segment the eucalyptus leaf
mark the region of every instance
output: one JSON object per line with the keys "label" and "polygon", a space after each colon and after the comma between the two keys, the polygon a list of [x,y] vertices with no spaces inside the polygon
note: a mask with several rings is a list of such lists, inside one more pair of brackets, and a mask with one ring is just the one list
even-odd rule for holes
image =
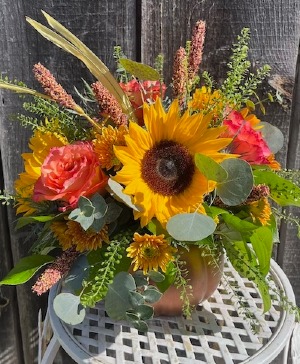
{"label": "eucalyptus leaf", "polygon": [[235,158],[224,160],[220,165],[227,171],[228,175],[227,179],[223,182],[217,184],[217,188],[216,190],[217,194],[225,205],[231,206],[235,206],[240,204],[246,200],[250,193],[253,187],[253,176],[251,167],[248,163],[241,159],[236,159]]}
{"label": "eucalyptus leaf", "polygon": [[168,233],[175,239],[179,241],[198,241],[203,239],[208,236],[214,232],[216,228],[216,224],[212,218],[208,216],[202,214],[196,213],[181,213],[183,214],[178,214],[170,218],[166,226]]}
{"label": "eucalyptus leaf", "polygon": [[143,295],[138,292],[134,291],[130,291],[129,293],[130,301],[133,307],[135,307],[139,305],[144,304],[145,300]]}
{"label": "eucalyptus leaf", "polygon": [[212,180],[218,182],[222,182],[226,180],[228,176],[228,175],[225,169],[219,164],[214,160],[208,156],[197,153],[195,155],[195,162],[196,166],[199,170],[208,180]]}
{"label": "eucalyptus leaf", "polygon": [[137,287],[142,287],[147,285],[148,283],[147,277],[144,275],[142,270],[135,271],[132,275],[135,281]]}
{"label": "eucalyptus leaf", "polygon": [[161,273],[157,271],[151,270],[148,273],[148,277],[154,282],[162,282],[165,278],[164,274]]}
{"label": "eucalyptus leaf", "polygon": [[152,318],[154,313],[154,308],[148,305],[143,304],[138,306],[134,309],[134,313],[138,316],[140,320],[147,320]]}
{"label": "eucalyptus leaf", "polygon": [[148,303],[154,303],[158,301],[161,298],[162,294],[157,288],[149,286],[143,293],[143,296],[144,300]]}
{"label": "eucalyptus leaf", "polygon": [[158,71],[149,66],[126,58],[121,58],[120,57],[119,62],[122,66],[127,72],[141,80],[143,80],[156,81],[160,79],[160,75]]}
{"label": "eucalyptus leaf", "polygon": [[273,154],[275,154],[283,148],[284,142],[284,136],[280,129],[277,128],[277,127],[266,122],[262,122],[259,124],[263,126],[263,128],[259,130],[261,133],[268,146]]}
{"label": "eucalyptus leaf", "polygon": [[89,265],[87,257],[84,254],[79,256],[73,264],[64,281],[65,286],[70,290],[75,291],[81,289],[83,280],[87,278],[89,273],[89,269],[90,265]]}
{"label": "eucalyptus leaf", "polygon": [[118,183],[110,178],[108,180],[107,188],[110,193],[117,199],[118,199],[129,207],[133,209],[133,210],[140,211],[140,209],[135,205],[131,202],[131,198],[130,196],[123,193],[123,186]]}
{"label": "eucalyptus leaf", "polygon": [[123,210],[121,206],[120,206],[114,202],[110,202],[109,204],[108,202],[108,209],[106,214],[105,215],[105,219],[107,224],[111,224],[113,222],[117,220],[120,215],[122,211]]}
{"label": "eucalyptus leaf", "polygon": [[113,282],[109,285],[107,293],[105,299],[105,308],[107,313],[112,319],[119,320],[126,319],[126,313],[132,306],[131,302],[130,291],[134,291],[136,289],[136,285],[134,279],[130,273],[124,272],[119,272],[114,278]]}
{"label": "eucalyptus leaf", "polygon": [[131,322],[135,329],[136,328],[138,331],[143,332],[147,332],[148,330],[148,326],[146,322],[142,320],[139,319],[138,315],[134,314],[136,313],[129,312],[127,313],[126,314],[126,319],[130,322]]}
{"label": "eucalyptus leaf", "polygon": [[25,257],[19,260],[19,261],[11,271],[0,281],[0,285],[15,285],[22,284],[26,282],[43,266],[53,261],[54,259],[53,257],[46,255],[33,255],[31,256]]}
{"label": "eucalyptus leaf", "polygon": [[101,195],[97,194],[95,194],[91,199],[92,206],[95,208],[94,217],[95,219],[99,219],[103,218],[106,214],[108,209],[108,205],[106,204],[105,200]]}
{"label": "eucalyptus leaf", "polygon": [[68,324],[75,325],[81,323],[84,319],[86,313],[84,307],[80,303],[80,297],[69,293],[59,293],[55,298],[53,302],[53,307],[56,314],[60,319]]}
{"label": "eucalyptus leaf", "polygon": [[279,176],[275,173],[271,171],[267,170],[255,170],[254,173],[255,184],[266,184],[270,189],[270,197],[281,206],[296,206],[300,207],[300,188],[296,185],[290,181],[283,178]]}
{"label": "eucalyptus leaf", "polygon": [[100,218],[102,219],[95,219],[91,225],[88,227],[90,227],[96,232],[100,232],[106,223],[106,219],[104,218]]}

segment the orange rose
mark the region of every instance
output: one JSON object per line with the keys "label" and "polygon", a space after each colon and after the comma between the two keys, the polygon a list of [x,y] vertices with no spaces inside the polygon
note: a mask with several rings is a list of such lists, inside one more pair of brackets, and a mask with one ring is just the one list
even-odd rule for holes
{"label": "orange rose", "polygon": [[47,200],[53,201],[57,200],[61,200],[67,203],[67,207],[61,209],[64,210],[68,207],[75,207],[80,196],[88,196],[97,192],[102,193],[107,183],[108,178],[103,172],[100,167],[98,158],[91,143],[87,142],[78,142],[73,144],[60,147],[55,147],[51,149],[41,168],[41,175],[35,184],[33,198],[37,202]]}
{"label": "orange rose", "polygon": [[132,105],[135,110],[135,114],[138,120],[139,125],[144,125],[143,118],[143,106],[142,108],[143,103],[149,100],[153,102],[159,97],[163,98],[166,90],[166,86],[158,81],[147,81],[139,82],[134,79],[126,83],[120,83],[120,85],[123,90],[127,95]]}

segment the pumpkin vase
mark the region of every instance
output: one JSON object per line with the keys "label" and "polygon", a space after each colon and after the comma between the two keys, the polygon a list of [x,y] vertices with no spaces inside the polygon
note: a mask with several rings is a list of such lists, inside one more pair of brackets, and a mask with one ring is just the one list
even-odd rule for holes
{"label": "pumpkin vase", "polygon": [[[187,270],[187,274],[185,277],[192,289],[189,293],[189,300],[191,305],[195,306],[209,298],[216,290],[220,282],[223,273],[224,259],[223,254],[219,253],[214,255],[206,248],[191,246],[189,250],[182,253],[182,258],[186,263],[185,269]],[[154,312],[155,316],[176,316],[182,314],[182,300],[180,299],[181,289],[171,285],[163,294],[159,301],[153,304]]]}

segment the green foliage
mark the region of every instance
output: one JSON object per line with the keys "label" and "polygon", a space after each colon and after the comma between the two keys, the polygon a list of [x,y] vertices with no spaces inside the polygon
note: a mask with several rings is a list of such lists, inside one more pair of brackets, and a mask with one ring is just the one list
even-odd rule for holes
{"label": "green foliage", "polygon": [[53,302],[53,307],[56,314],[59,318],[68,324],[72,325],[76,325],[80,323],[84,320],[85,314],[86,313],[84,307],[80,303],[80,297],[70,293],[59,293],[55,298]]}
{"label": "green foliage", "polygon": [[266,122],[262,122],[259,124],[263,126],[263,128],[259,130],[261,131],[263,137],[267,144],[273,154],[275,154],[281,150],[284,144],[284,137],[282,132],[276,127]]}
{"label": "green foliage", "polygon": [[201,240],[212,234],[216,228],[216,224],[212,218],[203,214],[201,214],[194,212],[196,213],[183,213],[175,215],[168,220],[166,228],[169,234],[175,239],[179,241],[184,241],[193,242]]}
{"label": "green foliage", "polygon": [[226,171],[220,164],[216,162],[211,158],[205,155],[199,154],[201,153],[196,153],[195,156],[195,162],[196,166],[200,171],[208,180],[212,180],[220,183],[225,181],[228,177],[228,175]]}
{"label": "green foliage", "polygon": [[256,89],[269,74],[270,70],[270,66],[265,65],[260,68],[258,68],[255,74],[249,71],[251,64],[248,58],[249,43],[250,37],[250,32],[248,28],[244,28],[237,39],[237,43],[233,45],[230,61],[227,65],[229,69],[227,73],[227,77],[221,87],[224,98],[227,104],[232,105],[237,108],[239,108],[254,94]]}
{"label": "green foliage", "polygon": [[172,275],[174,278],[174,285],[179,291],[180,289],[180,298],[182,302],[182,311],[184,315],[188,318],[192,317],[191,316],[192,311],[194,307],[190,304],[190,299],[192,295],[192,286],[187,282],[189,282],[187,278],[186,278],[188,274],[188,271],[186,267],[186,262],[182,260],[181,261],[179,256],[172,266]]}
{"label": "green foliage", "polygon": [[223,203],[229,206],[235,206],[240,204],[246,200],[250,193],[252,189],[253,185],[253,177],[252,170],[249,164],[241,159],[227,159],[222,162],[221,165],[227,173],[227,178],[225,181],[218,183],[216,191]]}
{"label": "green foliage", "polygon": [[121,58],[120,60],[119,58],[119,62],[127,72],[136,77],[140,80],[145,80],[156,81],[160,79],[160,73],[150,66],[134,61],[125,58]]}
{"label": "green foliage", "polygon": [[33,255],[20,259],[16,266],[8,273],[9,274],[0,281],[0,285],[17,285],[22,284],[28,281],[40,268],[54,260],[54,258],[50,256],[46,255]]}
{"label": "green foliage", "polygon": [[121,65],[120,60],[126,58],[120,46],[115,46],[114,49],[113,56],[115,60],[117,63],[116,77],[119,82],[126,83],[129,81],[130,77],[129,73],[127,72],[126,72],[125,68]]}
{"label": "green foliage", "polygon": [[29,127],[33,130],[37,128],[59,134],[66,137],[69,142],[72,142],[76,140],[85,140],[89,138],[90,134],[88,130],[86,122],[79,121],[78,117],[70,110],[60,107],[56,102],[35,96],[32,102],[24,102],[23,105],[24,110],[34,115],[34,116],[19,114],[17,118],[24,127]]}
{"label": "green foliage", "polygon": [[0,191],[0,200],[2,205],[8,205],[12,204],[10,203],[15,201],[15,196],[12,195],[5,191]]}
{"label": "green foliage", "polygon": [[122,210],[122,208],[114,202],[107,204],[104,198],[100,194],[96,194],[90,199],[83,196],[80,197],[78,203],[78,208],[74,209],[69,215],[69,219],[73,220],[79,223],[84,230],[91,229],[98,232],[103,228],[105,224],[109,224],[115,221],[119,216]]}
{"label": "green foliage", "polygon": [[264,276],[261,272],[254,253],[247,244],[243,241],[231,241],[227,240],[223,245],[229,259],[233,266],[241,276],[246,278],[254,282],[259,290],[263,301],[264,308],[264,312],[268,311],[271,306],[271,300],[269,292],[269,287]]}
{"label": "green foliage", "polygon": [[263,184],[267,185],[270,189],[270,196],[275,202],[281,206],[295,206],[300,207],[300,188],[292,182],[280,176],[274,172],[267,170],[262,170],[256,169],[258,170],[254,170],[254,176],[255,184]]}
{"label": "green foliage", "polygon": [[105,299],[105,309],[110,317],[117,320],[122,320],[126,319],[132,323],[134,327],[141,331],[147,331],[148,327],[145,321],[153,317],[153,308],[149,305],[159,300],[162,294],[158,290],[157,288],[148,284],[150,276],[161,279],[161,274],[155,275],[153,274],[147,277],[142,275],[140,271],[132,275],[126,272],[119,272],[114,278],[113,282],[109,286]]}
{"label": "green foliage", "polygon": [[81,294],[81,303],[85,306],[93,307],[96,303],[104,298],[107,292],[109,284],[112,283],[114,277],[119,270],[128,270],[130,263],[124,256],[125,251],[132,239],[132,233],[128,231],[116,235],[109,243],[105,251],[104,248],[89,252],[87,256],[90,266],[89,276],[83,282],[83,288]]}
{"label": "green foliage", "polygon": [[157,71],[160,76],[159,80],[161,81],[159,82],[163,82],[163,71],[164,58],[163,54],[159,54],[155,59],[154,65],[154,69]]}

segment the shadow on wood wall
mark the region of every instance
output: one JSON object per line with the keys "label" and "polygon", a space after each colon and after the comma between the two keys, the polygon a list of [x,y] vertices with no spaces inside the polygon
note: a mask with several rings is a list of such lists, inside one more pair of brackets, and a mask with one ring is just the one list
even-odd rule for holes
{"label": "shadow on wood wall", "polygon": [[[113,57],[113,46],[119,44],[128,57],[153,65],[154,57],[161,52],[165,55],[166,80],[170,80],[173,55],[179,46],[184,46],[186,40],[190,38],[192,27],[199,18],[207,21],[207,32],[203,68],[207,69],[216,80],[222,80],[226,72],[226,65],[232,44],[243,27],[249,27],[252,33],[250,58],[254,67],[267,63],[273,68],[269,84],[270,88],[281,93],[285,100],[285,107],[273,104],[267,108],[266,121],[270,121],[281,129],[285,136],[285,145],[278,158],[284,167],[299,168],[300,159],[299,144],[300,92],[298,80],[295,76],[300,32],[300,4],[298,0],[275,1],[255,0],[251,2],[243,0],[200,0],[127,0],[103,1],[81,0],[41,0],[23,1],[0,0],[0,70],[4,76],[24,81],[28,86],[33,87],[32,66],[39,61],[50,69],[67,90],[73,92],[73,86],[82,87],[81,77],[92,82],[91,77],[82,64],[38,35],[25,21],[25,15],[43,22],[40,10],[43,9],[67,27],[92,49],[111,69],[115,68]],[[37,314],[39,307],[45,308],[46,298],[39,299],[31,293],[30,284],[18,288],[6,287],[0,289],[0,364],[31,364],[37,361]],[[14,119],[13,115],[20,111],[22,102],[16,95],[1,90],[0,134],[1,162],[0,187],[12,192],[14,181],[22,170],[21,153],[27,151],[28,133]],[[0,207],[0,242],[1,256],[0,277],[4,276],[18,259],[27,253],[29,242],[24,243],[27,231],[16,233],[14,229],[15,213],[12,208]],[[281,242],[276,257],[290,279],[299,302],[300,296],[300,247],[294,228],[283,225],[280,232]],[[56,360],[66,364],[73,361],[62,356]]]}

